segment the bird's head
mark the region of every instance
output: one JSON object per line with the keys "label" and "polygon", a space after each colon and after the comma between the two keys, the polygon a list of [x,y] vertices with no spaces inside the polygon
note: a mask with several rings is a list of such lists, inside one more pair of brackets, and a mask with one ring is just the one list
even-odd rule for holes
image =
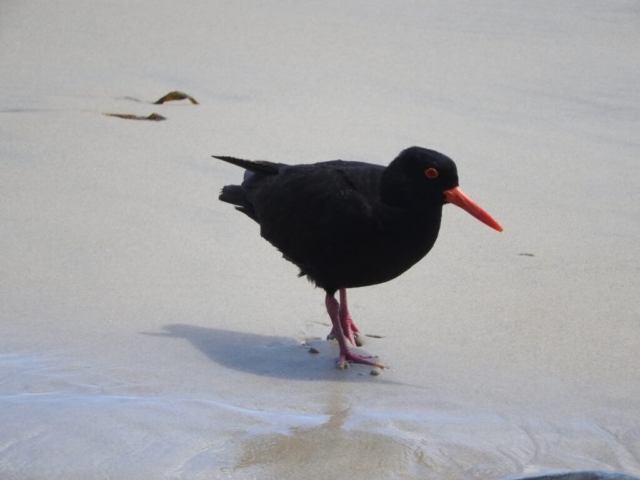
{"label": "bird's head", "polygon": [[458,177],[456,165],[452,159],[436,151],[419,147],[411,147],[404,150],[391,163],[386,169],[385,174],[387,181],[383,183],[383,195],[393,204],[405,204],[409,202],[415,205],[434,205],[441,206],[447,203],[453,204],[463,209],[487,225],[501,232],[503,229],[497,221],[463,192],[458,185]]}

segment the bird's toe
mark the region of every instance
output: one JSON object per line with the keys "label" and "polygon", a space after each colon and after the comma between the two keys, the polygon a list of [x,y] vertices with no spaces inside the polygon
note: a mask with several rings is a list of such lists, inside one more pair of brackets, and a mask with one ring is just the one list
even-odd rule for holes
{"label": "bird's toe", "polygon": [[337,362],[337,368],[341,370],[348,368],[350,363],[367,365],[375,367],[382,369],[386,368],[384,364],[370,360],[369,358],[378,358],[376,357],[366,357],[352,353],[349,349],[346,351],[341,353]]}

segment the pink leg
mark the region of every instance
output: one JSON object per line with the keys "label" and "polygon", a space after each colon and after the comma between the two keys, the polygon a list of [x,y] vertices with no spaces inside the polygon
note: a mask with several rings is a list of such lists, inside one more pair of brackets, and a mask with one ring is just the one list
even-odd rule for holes
{"label": "pink leg", "polygon": [[362,346],[364,343],[360,334],[359,336],[360,331],[354,322],[348,310],[347,296],[347,292],[345,288],[339,290],[340,296],[340,309],[339,311],[340,321],[344,335],[350,341],[352,345]]}
{"label": "pink leg", "polygon": [[[360,346],[364,345],[364,339],[354,322],[348,310],[347,293],[346,289],[340,289],[340,306],[339,313],[340,323],[342,327],[342,330],[346,338],[350,341],[352,345]],[[331,340],[338,338],[337,337],[334,327],[326,339]]]}
{"label": "pink leg", "polygon": [[333,327],[332,332],[339,343],[340,353],[337,365],[337,369],[343,369],[347,367],[349,363],[357,363],[374,366],[381,368],[385,368],[383,364],[376,362],[374,362],[362,356],[354,354],[351,352],[347,344],[347,340],[343,332],[340,315],[340,303],[331,295],[327,294],[326,299],[326,305],[327,311],[332,321]]}

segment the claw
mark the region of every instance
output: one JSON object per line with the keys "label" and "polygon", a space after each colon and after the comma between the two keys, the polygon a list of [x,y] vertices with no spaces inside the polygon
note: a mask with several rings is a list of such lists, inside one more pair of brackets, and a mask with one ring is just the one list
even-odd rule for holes
{"label": "claw", "polygon": [[386,366],[384,364],[370,360],[363,356],[352,353],[349,349],[344,352],[341,352],[339,358],[337,362],[336,367],[341,370],[348,368],[350,363],[367,365],[377,367],[381,369],[386,369]]}

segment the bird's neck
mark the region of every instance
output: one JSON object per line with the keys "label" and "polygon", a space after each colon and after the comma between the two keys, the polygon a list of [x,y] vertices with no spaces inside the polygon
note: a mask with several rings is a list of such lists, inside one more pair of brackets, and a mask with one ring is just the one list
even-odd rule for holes
{"label": "bird's neck", "polygon": [[394,276],[399,275],[419,261],[431,250],[437,239],[441,222],[442,208],[428,208],[420,211],[390,207],[386,208],[385,224],[381,234],[384,240],[385,250],[382,261],[387,263],[389,271],[395,271]]}
{"label": "bird's neck", "polygon": [[443,206],[442,202],[411,185],[405,173],[393,169],[393,162],[382,174],[380,186],[380,191],[385,229],[389,233],[389,240],[399,252],[406,251],[411,251],[415,253],[416,258],[411,260],[416,261],[427,253],[435,242],[440,228]]}
{"label": "bird's neck", "polygon": [[440,212],[444,203],[437,198],[411,184],[410,181],[404,173],[393,168],[393,162],[382,174],[380,184],[380,198],[383,204],[391,207],[409,210],[418,210],[423,211],[426,209]]}
{"label": "bird's neck", "polygon": [[410,199],[407,194],[409,191],[405,178],[399,173],[388,167],[382,174],[380,186],[380,193],[381,201],[388,206],[402,208],[406,207],[411,205]]}

